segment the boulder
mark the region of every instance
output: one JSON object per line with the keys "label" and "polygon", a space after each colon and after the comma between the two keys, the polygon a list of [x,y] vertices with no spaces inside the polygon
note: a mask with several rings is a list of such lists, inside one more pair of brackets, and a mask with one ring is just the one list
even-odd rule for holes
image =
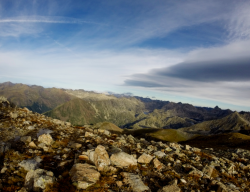
{"label": "boulder", "polygon": [[18,113],[16,112],[11,112],[10,114],[10,118],[15,119],[18,117]]}
{"label": "boulder", "polygon": [[94,184],[98,181],[100,177],[100,173],[97,171],[95,167],[88,164],[84,164],[78,163],[74,165],[73,166],[69,173],[71,177],[72,182],[75,183],[78,189],[85,189]]}
{"label": "boulder", "polygon": [[79,160],[89,160],[89,157],[86,155],[79,155]]}
{"label": "boulder", "polygon": [[1,144],[0,142],[0,156],[6,152],[11,148],[11,144],[10,143],[6,143],[2,142]]}
{"label": "boulder", "polygon": [[205,166],[202,171],[202,172],[210,177],[211,177],[214,170],[214,167],[212,166]]}
{"label": "boulder", "polygon": [[37,133],[37,137],[41,136],[40,135],[53,133],[53,131],[49,129],[40,129]]}
{"label": "boulder", "polygon": [[190,177],[191,176],[200,178],[204,176],[202,175],[204,175],[202,171],[197,170],[199,169],[194,169],[196,170],[191,170],[193,171],[189,172]]}
{"label": "boulder", "polygon": [[77,143],[73,143],[69,146],[74,149],[78,149],[82,147],[82,144]]}
{"label": "boulder", "polygon": [[168,185],[163,187],[163,188],[158,190],[157,192],[181,192],[181,189],[175,184],[171,184],[173,185]]}
{"label": "boulder", "polygon": [[43,169],[38,169],[34,170],[30,170],[26,175],[25,180],[25,185],[24,183],[25,188],[29,191],[35,191],[39,192],[45,189],[47,184],[52,184],[55,182],[55,178],[53,172],[47,171]]}
{"label": "boulder", "polygon": [[111,164],[118,166],[116,167],[127,167],[131,165],[131,166],[136,165],[137,165],[137,161],[133,156],[128,154],[124,152],[120,152],[118,153],[112,154],[111,158],[110,156]]}
{"label": "boulder", "polygon": [[157,170],[160,170],[165,166],[156,158],[153,160],[154,166]]}
{"label": "boulder", "polygon": [[20,138],[21,141],[25,143],[30,143],[31,141],[31,136],[24,136]]}
{"label": "boulder", "polygon": [[144,184],[141,179],[138,175],[132,173],[122,172],[121,174],[124,178],[125,183],[129,184],[130,188],[131,186],[132,191],[137,192],[141,192],[150,191],[149,187]]}
{"label": "boulder", "polygon": [[22,167],[27,171],[34,170],[38,168],[40,164],[41,160],[42,161],[40,157],[35,157],[37,158],[24,160],[18,164],[21,168]]}
{"label": "boulder", "polygon": [[150,163],[153,158],[152,156],[145,153],[144,153],[138,158],[138,162],[141,163]]}
{"label": "boulder", "polygon": [[29,147],[32,148],[37,148],[37,147],[36,145],[33,141],[29,143]]}
{"label": "boulder", "polygon": [[159,158],[162,158],[167,155],[165,153],[161,151],[158,151],[154,153],[155,156]]}
{"label": "boulder", "polygon": [[53,123],[57,124],[58,125],[64,125],[64,122],[57,119],[53,119]]}
{"label": "boulder", "polygon": [[95,135],[93,133],[89,132],[85,132],[85,137],[93,137]]}
{"label": "boulder", "polygon": [[99,171],[103,171],[104,168],[110,165],[110,161],[109,156],[106,150],[105,151],[105,147],[101,145],[98,145],[96,149],[95,148],[94,158],[94,162],[98,170]]}
{"label": "boulder", "polygon": [[30,130],[34,130],[35,129],[34,126],[28,126],[27,129]]}
{"label": "boulder", "polygon": [[43,143],[47,145],[51,145],[54,141],[52,137],[50,136],[52,135],[46,134],[42,134],[44,135],[41,135],[38,137],[38,141],[41,143]]}

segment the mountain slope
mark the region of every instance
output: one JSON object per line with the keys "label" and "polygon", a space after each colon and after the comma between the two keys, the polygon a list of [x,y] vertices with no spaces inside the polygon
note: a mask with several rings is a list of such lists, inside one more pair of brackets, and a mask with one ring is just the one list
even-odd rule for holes
{"label": "mountain slope", "polygon": [[108,100],[92,101],[88,101],[81,99],[75,99],[61,105],[50,111],[45,113],[45,115],[62,120],[66,120],[76,125],[93,124],[104,121],[108,121],[115,124],[119,126],[132,122],[136,120],[135,116],[143,111],[144,107],[143,103],[134,98],[116,98]]}
{"label": "mountain slope", "polygon": [[59,105],[68,101],[76,97],[73,96],[68,94],[64,91],[60,89],[54,88],[42,88],[44,87],[34,85],[30,86],[23,84],[14,84],[10,82],[5,82],[7,83],[1,83],[0,86],[0,95],[5,96],[7,99],[20,107],[26,107],[31,110],[39,113],[43,113],[52,109]]}
{"label": "mountain slope", "polygon": [[143,115],[139,116],[140,120],[132,126],[134,129],[143,128],[171,128],[176,129],[182,127],[187,127],[192,125],[197,122],[193,120],[188,118],[176,116],[172,116],[171,112],[169,111],[165,111],[156,109],[151,113],[150,113],[147,115]]}
{"label": "mountain slope", "polygon": [[232,113],[232,111],[227,109],[228,110],[223,110],[221,109],[217,106],[214,108],[196,107],[190,104],[187,104],[170,102],[170,103],[164,105],[160,110],[167,111],[173,116],[185,117],[188,118],[196,120],[197,122],[202,121],[212,120],[215,119],[222,118]]}
{"label": "mountain slope", "polygon": [[208,121],[203,122],[192,126],[187,128],[181,128],[181,130],[189,132],[205,132],[214,134],[228,132],[237,132],[241,130],[250,130],[250,122],[243,117],[237,112],[235,112],[221,119],[214,120]]}

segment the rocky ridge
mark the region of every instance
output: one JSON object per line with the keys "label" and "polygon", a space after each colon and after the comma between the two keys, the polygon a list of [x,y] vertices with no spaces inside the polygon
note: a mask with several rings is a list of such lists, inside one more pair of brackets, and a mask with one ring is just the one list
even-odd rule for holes
{"label": "rocky ridge", "polygon": [[170,143],[150,141],[121,133],[116,133],[103,129],[99,129],[98,126],[73,126],[69,123],[50,118],[30,111],[25,108],[20,108],[12,107],[7,100],[2,98],[0,101],[0,125],[1,129],[0,160],[0,191],[17,191],[21,192],[34,191],[110,191],[131,191],[138,192],[151,191],[164,192],[171,191],[175,192],[186,191],[230,191],[234,192],[239,191],[250,191],[249,175],[250,163],[250,151],[241,149],[230,149],[221,151],[210,148],[201,150],[202,149],[176,143]]}

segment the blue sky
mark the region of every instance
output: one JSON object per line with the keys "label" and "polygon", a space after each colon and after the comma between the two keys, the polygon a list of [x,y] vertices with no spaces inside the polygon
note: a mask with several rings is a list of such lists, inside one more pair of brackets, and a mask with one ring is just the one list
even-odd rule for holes
{"label": "blue sky", "polygon": [[136,95],[147,96],[177,102],[191,103],[195,105],[228,108],[235,110],[243,110],[250,111],[250,74],[250,56],[249,52],[250,42],[250,1],[245,0],[220,0],[200,1],[190,0],[182,1],[158,0],[154,1],[136,0],[70,0],[17,0],[0,0],[0,82],[10,81],[16,83],[36,84],[48,87],[56,87],[93,90],[102,92],[109,91],[120,93],[131,92]]}

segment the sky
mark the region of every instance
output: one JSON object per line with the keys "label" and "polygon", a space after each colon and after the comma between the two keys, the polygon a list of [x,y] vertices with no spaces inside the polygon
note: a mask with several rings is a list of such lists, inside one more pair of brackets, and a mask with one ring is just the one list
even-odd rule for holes
{"label": "sky", "polygon": [[190,103],[196,106],[220,107],[226,109],[250,111],[250,9],[250,0],[184,0],[157,0],[153,1],[145,0],[36,0],[0,0],[0,82],[10,81],[14,83],[34,84],[49,87],[92,90],[100,92],[110,91],[117,93],[131,92],[135,95],[176,102]]}

